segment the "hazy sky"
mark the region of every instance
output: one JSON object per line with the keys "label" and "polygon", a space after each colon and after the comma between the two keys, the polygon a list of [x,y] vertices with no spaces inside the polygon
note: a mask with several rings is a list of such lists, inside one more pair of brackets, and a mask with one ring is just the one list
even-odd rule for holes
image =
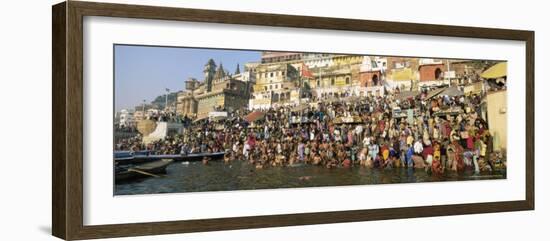
{"label": "hazy sky", "polygon": [[144,98],[149,103],[157,96],[165,94],[165,88],[169,88],[172,92],[183,90],[184,86],[184,81],[190,77],[194,77],[201,81],[203,80],[203,68],[209,58],[213,58],[217,65],[221,62],[226,70],[232,73],[235,71],[237,63],[240,64],[241,71],[243,71],[244,63],[260,61],[260,51],[229,50],[190,48],[158,47],[140,46],[115,45],[115,108],[117,111],[124,108],[132,108],[143,103]]}

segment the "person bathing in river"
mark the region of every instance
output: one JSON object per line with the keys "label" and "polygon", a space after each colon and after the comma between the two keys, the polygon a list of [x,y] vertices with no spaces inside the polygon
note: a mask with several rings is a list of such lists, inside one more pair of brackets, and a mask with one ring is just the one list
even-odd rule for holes
{"label": "person bathing in river", "polygon": [[389,156],[390,160],[392,163],[392,167],[396,167],[397,168],[401,166],[401,162],[399,153],[396,150],[393,146],[391,146],[389,152]]}
{"label": "person bathing in river", "polygon": [[249,143],[250,142],[245,142],[243,148],[243,155],[244,157],[247,161],[250,160],[250,148],[251,150]]}
{"label": "person bathing in river", "polygon": [[428,140],[424,143],[427,145],[423,148],[422,155],[422,156],[426,165],[426,169],[427,171],[430,167],[431,168],[433,160],[433,154],[434,152],[431,141]]}
{"label": "person bathing in river", "polygon": [[375,161],[377,157],[379,152],[379,148],[377,143],[373,142],[369,145],[369,147],[368,152],[372,160]]}
{"label": "person bathing in river", "polygon": [[297,152],[299,161],[301,162],[305,161],[304,160],[305,144],[304,146],[303,142],[300,141],[297,147]]}
{"label": "person bathing in river", "polygon": [[381,148],[381,160],[380,158],[382,168],[392,168],[393,166],[392,160],[390,158],[390,150],[387,144],[385,143],[384,143]]}
{"label": "person bathing in river", "polygon": [[360,166],[367,166],[367,161],[368,151],[367,147],[363,147],[363,149],[362,147],[359,153],[359,158],[358,156]]}
{"label": "person bathing in river", "polygon": [[409,146],[405,155],[406,162],[406,166],[409,167],[414,167],[413,154],[414,156],[414,148],[409,143],[408,147]]}
{"label": "person bathing in river", "polygon": [[440,147],[439,143],[435,142],[433,147],[434,147],[433,159],[431,167],[432,174],[437,175],[442,175],[444,171],[444,167],[441,162],[441,156]]}

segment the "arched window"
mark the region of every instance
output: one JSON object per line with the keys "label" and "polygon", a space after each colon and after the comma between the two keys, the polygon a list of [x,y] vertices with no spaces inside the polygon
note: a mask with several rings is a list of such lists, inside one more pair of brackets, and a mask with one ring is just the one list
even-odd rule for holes
{"label": "arched window", "polygon": [[345,80],[346,84],[349,85],[350,83],[350,77],[346,77]]}
{"label": "arched window", "polygon": [[435,80],[440,79],[442,72],[440,68],[437,68],[434,73],[435,79],[437,79]]}
{"label": "arched window", "polygon": [[331,85],[334,85],[335,83],[335,79],[333,78],[331,78]]}
{"label": "arched window", "polygon": [[276,93],[273,95],[273,100],[274,102],[278,102],[279,100],[279,95],[280,94]]}

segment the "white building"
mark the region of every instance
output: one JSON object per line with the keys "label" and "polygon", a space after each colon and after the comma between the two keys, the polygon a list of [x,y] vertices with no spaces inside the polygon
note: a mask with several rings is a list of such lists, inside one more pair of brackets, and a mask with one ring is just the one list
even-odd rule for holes
{"label": "white building", "polygon": [[302,56],[303,63],[309,68],[328,67],[333,65],[333,56],[330,54],[310,53],[304,53]]}
{"label": "white building", "polygon": [[128,127],[135,126],[135,122],[136,123],[132,112],[131,112],[126,109],[122,109],[119,113],[119,127],[123,128],[124,127]]}
{"label": "white building", "polygon": [[144,117],[149,118],[159,116],[161,112],[159,109],[153,108],[149,108],[151,109],[146,110],[146,116]]}

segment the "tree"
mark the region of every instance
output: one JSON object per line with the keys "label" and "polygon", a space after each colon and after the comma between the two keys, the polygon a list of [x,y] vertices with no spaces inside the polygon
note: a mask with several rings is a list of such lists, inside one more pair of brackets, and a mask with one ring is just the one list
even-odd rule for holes
{"label": "tree", "polygon": [[[165,100],[166,96],[164,95],[158,95],[151,103],[151,105],[155,106],[156,108],[163,109],[165,108]],[[172,92],[168,94],[168,106],[172,106],[177,99],[177,93],[179,92]]]}
{"label": "tree", "polygon": [[207,63],[204,68],[205,80],[207,87],[207,91],[210,92],[212,87],[212,80],[214,77],[216,70],[216,65],[213,59],[209,59]]}
{"label": "tree", "polygon": [[240,68],[239,64],[237,64],[236,69],[234,73],[235,74],[240,74]]}

